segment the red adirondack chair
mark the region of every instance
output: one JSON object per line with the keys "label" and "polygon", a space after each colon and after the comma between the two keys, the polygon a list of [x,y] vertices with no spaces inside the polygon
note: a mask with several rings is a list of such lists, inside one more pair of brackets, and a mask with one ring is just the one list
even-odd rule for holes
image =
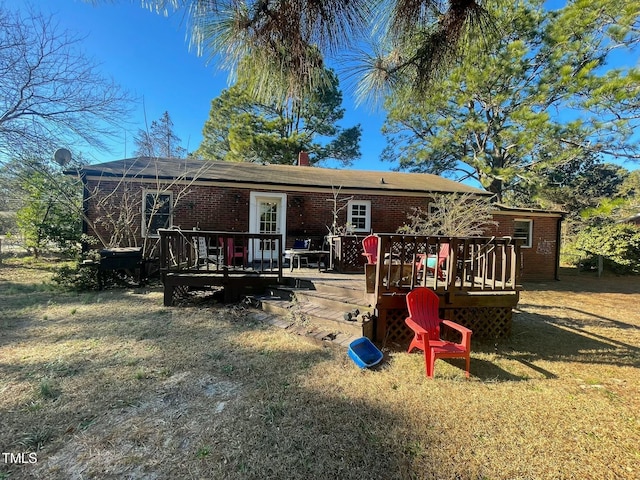
{"label": "red adirondack chair", "polygon": [[[235,244],[233,237],[226,237],[226,247],[227,249],[225,253],[227,262],[227,265],[232,266],[236,264],[235,259],[241,259],[241,265],[244,266],[247,264],[247,249],[246,245],[240,244]],[[224,248],[225,240],[223,237],[219,237],[220,248]]]}
{"label": "red adirondack chair", "polygon": [[[439,318],[439,298],[433,291],[425,287],[417,287],[407,294],[406,300],[409,313],[409,317],[405,319],[406,325],[414,331],[414,337],[408,348],[409,353],[415,348],[423,350],[425,358],[426,374],[427,378],[433,378],[435,360],[439,358],[466,358],[465,376],[469,378],[470,360],[470,342],[472,333],[470,329],[451,321]],[[440,338],[440,332],[441,324],[458,331],[463,337],[459,343],[445,341]]]}
{"label": "red adirondack chair", "polygon": [[362,240],[362,243],[364,252],[362,253],[367,259],[367,264],[376,264],[377,260],[378,242],[378,237],[375,235],[369,235]]}

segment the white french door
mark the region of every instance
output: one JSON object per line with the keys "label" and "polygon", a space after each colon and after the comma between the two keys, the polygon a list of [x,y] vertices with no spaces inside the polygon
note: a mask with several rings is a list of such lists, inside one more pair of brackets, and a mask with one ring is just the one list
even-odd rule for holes
{"label": "white french door", "polygon": [[[286,194],[280,193],[250,192],[250,233],[273,234],[280,234],[280,245],[283,245],[284,237],[286,230]],[[277,260],[278,250],[277,242],[273,240],[264,240],[260,241],[254,240],[251,244],[250,258],[254,260]]]}

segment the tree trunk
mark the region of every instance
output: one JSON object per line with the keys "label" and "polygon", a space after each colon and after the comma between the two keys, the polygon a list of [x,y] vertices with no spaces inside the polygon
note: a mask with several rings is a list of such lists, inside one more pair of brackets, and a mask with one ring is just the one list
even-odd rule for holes
{"label": "tree trunk", "polygon": [[489,185],[485,186],[486,189],[497,197],[497,201],[500,202],[502,201],[503,181],[497,178],[492,178]]}

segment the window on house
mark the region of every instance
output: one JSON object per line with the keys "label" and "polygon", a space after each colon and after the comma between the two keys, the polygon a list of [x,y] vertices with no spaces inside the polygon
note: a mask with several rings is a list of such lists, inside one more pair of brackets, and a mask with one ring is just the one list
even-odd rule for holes
{"label": "window on house", "polygon": [[142,229],[143,235],[158,236],[158,229],[165,228],[169,228],[172,224],[172,196],[171,192],[164,193],[160,192],[148,190],[144,192],[143,211],[143,222]]}
{"label": "window on house", "polygon": [[526,220],[516,219],[514,222],[514,237],[525,240],[522,246],[524,248],[532,248],[532,230],[533,220]]}
{"label": "window on house", "polygon": [[355,232],[370,232],[371,226],[371,202],[367,200],[353,200],[348,203],[348,210],[347,221],[351,228]]}

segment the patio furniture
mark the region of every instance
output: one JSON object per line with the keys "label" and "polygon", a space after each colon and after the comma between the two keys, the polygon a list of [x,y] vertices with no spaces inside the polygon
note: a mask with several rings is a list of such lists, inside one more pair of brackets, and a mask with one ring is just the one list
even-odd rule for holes
{"label": "patio furniture", "polygon": [[308,258],[304,254],[310,251],[311,243],[311,239],[295,239],[292,249],[285,250],[284,255],[284,259],[289,261],[291,271],[293,271],[295,261],[296,257],[298,261],[298,268],[301,268],[301,261],[304,260],[306,266],[308,263]]}
{"label": "patio furniture", "polygon": [[378,237],[375,235],[369,235],[362,240],[362,244],[364,252],[361,254],[367,258],[367,264],[376,264],[377,260],[378,242]]}
{"label": "patio furniture", "polygon": [[242,259],[242,266],[247,264],[248,255],[248,251],[246,245],[241,244],[237,244],[234,242],[234,238],[230,237],[224,238],[220,236],[219,240],[221,248],[225,251],[224,248],[225,242],[226,240],[226,262],[228,266],[235,266],[235,259]]}
{"label": "patio furniture", "polygon": [[424,268],[427,272],[437,276],[439,280],[445,280],[443,269],[443,265],[449,257],[450,247],[449,243],[443,243],[440,247],[438,255],[417,254],[418,259],[416,263],[416,270],[419,274]]}
{"label": "patio furniture", "polygon": [[[409,316],[405,320],[406,325],[415,333],[408,349],[408,354],[415,348],[423,350],[425,358],[426,374],[427,378],[433,378],[435,360],[439,358],[462,358],[466,359],[465,376],[469,378],[470,360],[470,341],[472,333],[470,329],[451,321],[439,318],[439,296],[426,287],[416,287],[407,294],[406,300]],[[462,340],[458,343],[441,339],[441,324],[460,333]]]}
{"label": "patio furniture", "polygon": [[208,245],[207,239],[203,236],[199,236],[193,240],[197,244],[196,253],[196,262],[197,266],[205,266],[209,263],[213,263],[217,265],[220,265],[222,261],[221,253],[221,249],[219,247]]}
{"label": "patio furniture", "polygon": [[[330,251],[326,250],[305,250],[307,251],[292,252],[292,257],[295,258],[296,257],[301,258],[306,261],[307,266],[309,265],[309,261],[314,259],[318,261],[317,262],[318,271],[322,271],[322,265],[324,265],[324,270],[327,271],[329,264],[329,259]],[[293,272],[293,259],[290,268]],[[298,268],[300,268],[300,260],[298,263]]]}
{"label": "patio furniture", "polygon": [[328,267],[330,251],[322,249],[311,249],[311,239],[306,239],[304,240],[295,240],[293,248],[285,251],[284,258],[290,262],[290,271],[293,271],[297,258],[298,268],[301,268],[303,261],[307,267],[311,259],[317,259],[318,271],[322,270],[320,269],[323,264],[326,271]]}

